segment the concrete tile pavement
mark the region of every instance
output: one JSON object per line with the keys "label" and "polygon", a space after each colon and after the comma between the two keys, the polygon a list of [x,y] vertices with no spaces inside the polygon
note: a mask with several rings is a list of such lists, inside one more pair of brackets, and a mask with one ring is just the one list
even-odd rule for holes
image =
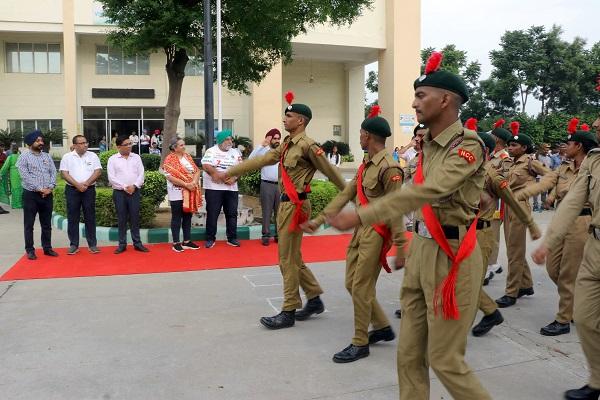
{"label": "concrete tile pavement", "polygon": [[[260,326],[258,318],[263,315],[272,315],[281,302],[281,282],[278,268],[256,268],[144,275],[7,282],[0,282],[0,390],[2,399],[74,399],[202,399],[229,400],[310,399],[345,400],[397,398],[396,359],[396,341],[372,346],[370,357],[351,364],[337,365],[330,360],[333,354],[347,345],[352,337],[352,305],[343,285],[344,262],[331,262],[310,265],[325,290],[326,313],[284,331],[269,331]],[[554,338],[539,336],[539,328],[553,320],[557,305],[557,292],[542,267],[533,267],[536,295],[519,300],[516,306],[502,311],[506,321],[483,338],[469,337],[467,360],[495,400],[561,399],[563,391],[586,383],[587,371],[574,328],[570,334]],[[21,213],[14,211],[0,217],[2,250],[0,254],[0,272],[6,271],[23,253]],[[402,277],[400,273],[382,275],[378,285],[378,297],[396,330],[399,322],[392,317],[399,304],[398,293]],[[505,272],[493,279],[486,289],[494,299],[503,294]],[[431,399],[451,399],[432,372]],[[68,245],[65,232],[54,231],[53,242],[56,247]],[[549,220],[551,212],[534,215],[543,229]],[[502,249],[501,260],[506,265],[506,255]]]}

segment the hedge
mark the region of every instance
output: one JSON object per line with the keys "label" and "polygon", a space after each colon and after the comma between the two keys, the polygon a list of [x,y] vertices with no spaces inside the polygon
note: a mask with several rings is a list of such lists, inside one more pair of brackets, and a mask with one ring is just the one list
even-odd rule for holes
{"label": "hedge", "polygon": [[311,204],[311,218],[315,218],[339,192],[337,188],[333,183],[329,181],[313,180],[311,183],[311,191],[308,196]]}
{"label": "hedge", "polygon": [[145,171],[158,171],[160,167],[161,161],[161,156],[156,154],[141,154],[141,158]]}
{"label": "hedge", "polygon": [[259,196],[260,192],[261,175],[260,170],[256,170],[252,172],[239,177],[238,181],[239,193],[252,196]]}

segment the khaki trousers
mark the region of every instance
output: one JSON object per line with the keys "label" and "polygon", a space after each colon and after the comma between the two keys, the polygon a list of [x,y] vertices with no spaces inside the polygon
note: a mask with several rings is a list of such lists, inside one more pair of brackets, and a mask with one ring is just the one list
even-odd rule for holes
{"label": "khaki trousers", "polygon": [[477,240],[481,249],[482,261],[481,267],[483,272],[481,281],[482,285],[480,292],[479,303],[479,308],[486,316],[494,313],[497,309],[497,305],[493,299],[483,290],[483,283],[487,270],[489,257],[493,249],[494,243],[497,247],[497,243],[493,226],[487,228],[477,231]]}
{"label": "khaki trousers", "polygon": [[[533,287],[533,282],[530,268],[526,260],[526,240],[527,226],[524,224],[507,208],[505,211],[505,219],[507,219],[508,231],[506,238],[506,244],[508,260],[508,272],[506,284],[506,295],[517,298],[519,289]],[[528,204],[526,209],[529,210]]]}
{"label": "khaki trousers", "polygon": [[588,230],[591,220],[591,216],[579,216],[571,227],[561,243],[550,251],[546,265],[547,272],[552,281],[557,285],[559,297],[559,309],[555,319],[561,323],[569,323],[573,318],[573,293],[576,279],[583,256],[583,251],[588,235]]}
{"label": "khaki trousers", "polygon": [[363,346],[368,344],[368,328],[371,323],[374,329],[380,329],[391,325],[376,298],[376,283],[382,269],[379,263],[379,257],[383,241],[380,235],[370,227],[359,226],[354,235],[360,239],[357,245],[349,247],[347,253],[345,286],[352,298],[354,310],[354,317],[355,333],[351,343],[357,346]]}
{"label": "khaki trousers", "polygon": [[[311,299],[323,293],[322,289],[312,272],[303,262],[301,252],[301,245],[303,232],[289,232],[289,228],[295,208],[293,202],[281,202],[279,207],[277,220],[279,265],[283,278],[284,301],[283,302],[282,311],[291,311],[302,307],[302,301],[300,296],[299,287],[305,292],[307,299]],[[303,202],[303,210],[310,216],[310,203],[308,199]]]}
{"label": "khaki trousers", "polygon": [[489,265],[497,264],[498,262],[500,234],[500,229],[503,221],[498,219],[491,219],[491,226],[493,234],[493,238],[492,249],[491,253],[489,257],[488,264]]}
{"label": "khaki trousers", "polygon": [[[466,350],[467,336],[473,322],[479,302],[479,292],[481,287],[482,265],[481,253],[478,245],[460,267],[456,283],[456,295],[460,313],[460,320],[444,320],[439,309],[435,315],[433,307],[434,292],[450,270],[451,262],[435,241],[415,234],[411,243],[400,298],[402,313],[397,357],[400,397],[401,400],[429,400],[430,392],[429,367],[433,369],[437,376],[453,398],[464,400],[486,400],[491,398],[464,360]],[[448,240],[456,253],[458,240]],[[461,241],[466,231],[461,228]]]}
{"label": "khaki trousers", "polygon": [[574,299],[574,318],[581,343],[591,374],[589,382],[589,386],[596,389],[600,389],[600,241],[589,235],[584,250],[583,258],[576,281]]}

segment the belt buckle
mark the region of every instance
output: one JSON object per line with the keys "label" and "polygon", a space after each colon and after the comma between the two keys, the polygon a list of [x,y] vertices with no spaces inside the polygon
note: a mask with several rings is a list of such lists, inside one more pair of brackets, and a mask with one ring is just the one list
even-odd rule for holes
{"label": "belt buckle", "polygon": [[417,234],[420,236],[431,239],[432,237],[431,233],[428,230],[426,224],[422,221],[417,221],[416,225],[417,229]]}

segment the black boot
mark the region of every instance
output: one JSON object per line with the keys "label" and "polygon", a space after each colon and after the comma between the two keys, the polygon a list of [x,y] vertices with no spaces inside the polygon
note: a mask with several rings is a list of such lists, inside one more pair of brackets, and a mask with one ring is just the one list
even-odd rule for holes
{"label": "black boot", "polygon": [[483,336],[491,330],[495,326],[501,324],[504,320],[502,315],[499,310],[495,310],[492,314],[484,316],[480,322],[476,326],[472,328],[472,334],[477,337]]}
{"label": "black boot", "polygon": [[565,400],[598,400],[600,396],[600,390],[591,388],[587,385],[579,389],[575,389],[569,390],[565,393]]}
{"label": "black boot", "polygon": [[320,314],[325,310],[324,305],[319,296],[317,296],[307,301],[305,305],[301,310],[297,311],[295,315],[295,319],[301,321],[308,319],[312,314]]}
{"label": "black boot", "polygon": [[281,313],[272,317],[262,317],[260,320],[261,324],[266,327],[273,330],[278,329],[286,328],[294,326],[295,322],[295,316],[294,318],[295,311],[281,311]]}
{"label": "black boot", "polygon": [[533,287],[528,287],[530,288],[523,288],[519,289],[517,297],[519,298],[525,296],[531,296],[534,294],[534,290]]}
{"label": "black boot", "polygon": [[505,295],[500,298],[495,300],[495,301],[498,305],[500,308],[504,308],[512,306],[516,303],[516,299],[517,298],[506,295]]}
{"label": "black boot", "polygon": [[333,356],[333,361],[336,363],[347,363],[352,362],[365,357],[369,356],[369,345],[361,346],[356,346],[351,344],[341,351],[337,353]]}
{"label": "black boot", "polygon": [[402,317],[402,313],[401,309],[399,309],[394,312],[396,313],[394,313],[396,317],[400,319]]}
{"label": "black boot", "polygon": [[561,323],[556,320],[544,327],[540,329],[540,334],[546,336],[556,336],[569,333],[570,331],[570,323]]}
{"label": "black boot", "polygon": [[375,330],[369,332],[368,335],[369,344],[374,344],[380,341],[391,341],[395,339],[395,332],[390,328],[392,327],[388,326],[383,328]]}

